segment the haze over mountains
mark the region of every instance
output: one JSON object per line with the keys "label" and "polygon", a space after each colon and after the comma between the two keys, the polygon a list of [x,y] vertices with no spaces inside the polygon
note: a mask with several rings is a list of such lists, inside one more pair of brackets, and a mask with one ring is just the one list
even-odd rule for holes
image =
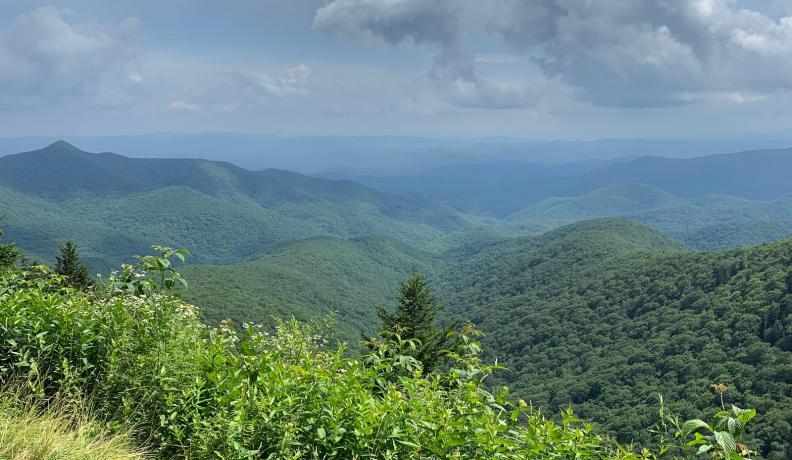
{"label": "haze over mountains", "polygon": [[121,136],[81,136],[0,138],[0,156],[34,150],[63,139],[90,152],[112,152],[131,157],[166,158],[194,158],[228,162],[247,169],[257,170],[271,168],[285,169],[306,174],[396,176],[408,174],[430,173],[433,169],[460,165],[487,166],[501,172],[503,164],[542,163],[556,164],[593,160],[597,161],[650,156],[686,158],[745,150],[783,148],[792,145],[792,133],[787,132],[770,135],[707,139],[608,139],[585,141],[533,141],[516,138],[439,138],[392,136],[318,136],[284,137],[271,135],[216,132],[194,134],[168,133]]}

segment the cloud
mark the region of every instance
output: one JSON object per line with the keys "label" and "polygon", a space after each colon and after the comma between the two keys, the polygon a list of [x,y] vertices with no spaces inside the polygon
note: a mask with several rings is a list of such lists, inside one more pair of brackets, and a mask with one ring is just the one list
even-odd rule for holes
{"label": "cloud", "polygon": [[490,108],[514,108],[534,105],[541,94],[522,82],[496,80],[481,75],[476,66],[476,57],[464,50],[461,44],[461,16],[463,3],[451,0],[334,0],[317,10],[313,22],[315,29],[336,37],[357,40],[370,43],[383,43],[395,46],[426,46],[439,49],[433,60],[433,66],[427,74],[431,85],[451,103],[461,107]]}
{"label": "cloud", "polygon": [[0,29],[0,110],[33,108],[54,103],[66,98],[72,98],[90,105],[101,107],[130,103],[124,85],[139,83],[135,78],[143,78],[134,68],[134,62],[138,54],[135,42],[139,21],[131,17],[115,25],[89,24],[77,26],[67,23],[59,9],[47,5],[29,13],[17,16],[8,28]]}
{"label": "cloud", "polygon": [[655,106],[690,102],[692,94],[701,93],[704,100],[707,94],[736,94],[769,92],[792,89],[792,17],[773,18],[767,13],[740,7],[737,2],[728,0],[669,0],[648,2],[640,0],[600,0],[596,1],[542,0],[527,2],[520,0],[495,0],[495,15],[488,28],[512,46],[533,57],[547,76],[558,78],[582,90],[582,94],[598,105],[615,106]]}
{"label": "cloud", "polygon": [[314,28],[334,36],[373,42],[380,41],[393,45],[408,44],[439,44],[444,47],[452,46],[457,42],[459,33],[458,10],[455,2],[448,0],[335,0],[318,9],[314,18]]}
{"label": "cloud", "polygon": [[170,111],[183,112],[197,112],[201,110],[201,106],[200,105],[180,100],[170,102],[169,107]]}
{"label": "cloud", "polygon": [[282,98],[293,95],[308,93],[304,86],[311,74],[311,70],[309,66],[304,64],[300,64],[296,66],[288,69],[275,78],[263,73],[236,71],[232,74],[237,83],[242,89],[253,93],[262,97],[269,97]]}
{"label": "cloud", "polygon": [[[510,108],[530,106],[555,92],[565,97],[572,94],[596,105],[624,107],[663,106],[709,100],[755,101],[758,96],[792,89],[792,10],[788,3],[741,0],[480,0],[472,3],[447,0],[335,0],[316,10],[314,28],[335,37],[396,46],[420,46],[437,49],[428,76],[434,88],[453,104],[466,107]],[[509,59],[510,64],[523,64],[520,76],[514,72],[506,77],[486,75],[481,69],[500,63],[478,57],[465,47],[475,46],[481,33],[492,34],[520,53],[525,62]],[[751,95],[744,97],[712,97],[716,95]]]}
{"label": "cloud", "polygon": [[262,69],[261,64],[253,61],[221,60],[182,58],[168,54],[162,55],[151,53],[147,56],[146,65],[149,83],[146,89],[146,101],[154,101],[153,106],[159,109],[165,108],[172,112],[198,112],[211,113],[234,112],[241,109],[258,109],[265,106],[284,106],[292,103],[295,98],[308,94],[307,85],[311,75],[311,68],[305,64],[298,64],[280,71],[270,69]]}

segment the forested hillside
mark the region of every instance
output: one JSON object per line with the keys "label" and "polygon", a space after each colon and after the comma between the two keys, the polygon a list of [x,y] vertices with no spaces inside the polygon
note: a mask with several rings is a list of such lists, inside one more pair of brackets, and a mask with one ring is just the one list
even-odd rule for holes
{"label": "forested hillside", "polygon": [[761,408],[755,435],[762,440],[761,452],[768,458],[783,459],[792,448],[792,341],[792,239],[751,248],[702,254],[682,250],[656,233],[621,220],[599,220],[565,227],[537,239],[518,239],[489,247],[446,274],[444,291],[455,315],[472,320],[486,332],[485,348],[512,370],[498,378],[511,386],[516,394],[552,411],[572,403],[582,415],[623,439],[647,440],[627,426],[650,426],[654,420],[658,393],[676,409],[689,416],[713,406],[713,396],[701,391],[713,383],[728,384],[727,398],[737,404]]}
{"label": "forested hillside", "polygon": [[487,355],[504,363],[511,371],[497,375],[496,382],[508,384],[514,393],[553,413],[570,405],[624,441],[648,441],[646,430],[636,437],[633,426],[649,427],[656,422],[657,394],[662,394],[674,410],[691,417],[716,404],[712,394],[706,391],[710,383],[727,383],[729,400],[740,405],[763,408],[756,433],[766,458],[783,458],[792,421],[792,349],[788,338],[792,320],[792,240],[726,252],[698,253],[662,234],[622,219],[605,219],[572,224],[538,237],[473,239],[449,251],[434,254],[412,251],[384,240],[317,239],[282,246],[245,264],[222,267],[195,267],[186,271],[199,286],[185,296],[208,309],[205,314],[214,321],[226,315],[236,320],[266,320],[269,314],[315,318],[336,309],[341,338],[357,340],[357,331],[374,322],[373,303],[392,305],[394,293],[383,280],[399,280],[413,265],[432,276],[448,309],[446,318],[471,320],[484,330]]}
{"label": "forested hillside", "polygon": [[656,188],[638,184],[628,184],[608,187],[577,197],[549,198],[513,214],[507,218],[508,222],[528,231],[549,230],[565,224],[588,219],[621,216],[665,233],[696,249],[709,250],[751,245],[792,236],[792,195],[768,201],[757,201],[725,195],[712,195],[691,199],[682,199]]}
{"label": "forested hillside", "polygon": [[420,244],[442,236],[447,232],[469,227],[474,219],[444,207],[415,199],[396,197],[351,182],[314,178],[280,170],[248,171],[227,163],[182,159],[135,159],[113,154],[86,153],[64,142],[58,142],[44,149],[0,158],[0,218],[8,236],[33,255],[50,261],[57,245],[67,238],[77,241],[88,261],[99,271],[144,250],[153,241],[188,247],[196,254],[195,262],[232,262],[247,259],[270,244],[317,236],[349,237],[383,235]]}
{"label": "forested hillside", "polygon": [[[244,261],[272,245],[323,236],[346,238],[385,236],[423,250],[442,251],[476,239],[536,235],[568,223],[592,218],[623,216],[673,236],[696,249],[710,250],[755,244],[792,235],[792,198],[779,196],[773,201],[758,201],[726,195],[696,195],[710,191],[762,197],[791,192],[780,178],[758,183],[753,178],[736,188],[679,185],[694,174],[708,177],[705,166],[735,181],[740,174],[753,174],[748,153],[704,157],[685,160],[646,159],[578,162],[552,165],[510,161],[479,165],[451,165],[423,175],[362,179],[387,191],[378,191],[351,181],[316,178],[280,170],[249,171],[228,163],[186,159],[140,159],[108,153],[90,154],[62,141],[40,150],[0,157],[0,220],[8,235],[33,258],[51,263],[58,245],[68,239],[74,240],[94,273],[108,270],[131,255],[144,252],[152,241],[190,248],[195,256],[191,263],[227,264]],[[787,151],[757,152],[775,168],[785,170],[785,161],[792,157]],[[662,162],[664,178],[652,176],[648,164]],[[630,177],[632,170],[644,172]],[[688,172],[685,165],[697,166]]]}
{"label": "forested hillside", "polygon": [[[761,412],[750,440],[767,459],[782,459],[790,447],[792,424],[792,240],[710,253],[694,251],[734,247],[788,237],[792,231],[792,199],[786,196],[764,201],[710,193],[705,186],[672,193],[662,188],[687,175],[675,173],[676,163],[661,162],[670,178],[653,186],[628,183],[606,184],[580,196],[548,198],[533,204],[520,192],[502,202],[505,210],[520,201],[526,204],[506,219],[470,215],[416,195],[398,196],[348,181],[315,178],[280,170],[249,171],[224,163],[196,160],[139,159],[83,152],[62,142],[41,150],[0,158],[0,217],[7,236],[30,258],[52,264],[60,243],[73,239],[93,273],[109,271],[116,263],[147,252],[151,242],[188,247],[193,254],[184,270],[191,287],[179,293],[200,307],[200,319],[209,324],[263,323],[270,331],[279,320],[323,321],[334,312],[330,341],[347,340],[351,354],[363,351],[358,339],[375,331],[378,303],[390,308],[396,300],[395,285],[413,270],[426,274],[447,307],[440,322],[471,321],[485,331],[485,355],[511,369],[490,379],[492,384],[508,383],[513,393],[551,414],[569,405],[623,442],[651,443],[649,429],[656,421],[658,393],[676,413],[692,418],[717,405],[707,385],[714,383],[728,384],[727,398],[736,404],[756,408]],[[656,159],[606,164],[578,164],[578,177],[613,178]],[[691,160],[693,166],[717,164],[722,177],[737,177],[745,166],[742,155]],[[784,189],[778,176],[772,182],[743,184],[732,192],[761,198]],[[540,174],[556,175],[547,193],[570,184],[571,177],[550,166]],[[783,167],[784,152],[769,152],[773,165]],[[538,179],[531,188],[550,184]]]}
{"label": "forested hillside", "polygon": [[286,318],[293,316],[303,321],[320,320],[330,314],[335,314],[334,328],[340,333],[340,337],[355,346],[364,332],[370,334],[376,321],[373,304],[391,305],[395,298],[394,286],[414,269],[424,273],[433,273],[440,257],[384,237],[372,237],[347,240],[329,237],[322,237],[281,244],[265,250],[250,261],[231,265],[207,265],[186,267],[184,271],[192,286],[184,292],[185,299],[201,307],[201,315],[210,325],[227,318],[240,323],[253,321],[272,325],[274,318]]}

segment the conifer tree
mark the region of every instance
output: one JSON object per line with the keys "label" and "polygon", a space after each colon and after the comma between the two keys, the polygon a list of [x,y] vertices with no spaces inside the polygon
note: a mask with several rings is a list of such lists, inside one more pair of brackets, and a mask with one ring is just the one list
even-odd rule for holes
{"label": "conifer tree", "polygon": [[422,363],[424,375],[428,374],[438,367],[443,357],[445,348],[448,344],[451,328],[438,326],[436,322],[437,315],[444,307],[438,303],[435,296],[428,286],[426,278],[414,272],[406,280],[400,283],[398,305],[394,311],[389,311],[379,305],[376,311],[382,323],[382,328],[379,335],[386,340],[397,334],[403,340],[416,340],[416,350],[406,350],[404,353],[412,356]]}
{"label": "conifer tree", "polygon": [[[19,257],[20,252],[14,244],[0,244],[0,270],[13,266],[16,262]],[[0,238],[3,234],[3,229],[0,229]]]}
{"label": "conifer tree", "polygon": [[89,274],[87,266],[81,263],[79,259],[79,253],[77,248],[73,241],[67,241],[66,243],[59,246],[61,255],[56,258],[56,265],[55,270],[58,274],[66,277],[66,283],[78,290],[84,290],[90,287],[94,284]]}

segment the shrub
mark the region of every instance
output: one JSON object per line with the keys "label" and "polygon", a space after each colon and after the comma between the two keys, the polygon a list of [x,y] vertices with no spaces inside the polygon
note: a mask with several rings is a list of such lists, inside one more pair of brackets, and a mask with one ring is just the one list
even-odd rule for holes
{"label": "shrub", "polygon": [[227,322],[214,329],[197,321],[195,308],[155,289],[119,289],[111,278],[108,291],[89,295],[62,286],[56,275],[13,271],[0,277],[0,380],[26,383],[41,397],[70,393],[89,398],[108,428],[119,431],[131,426],[136,437],[162,457],[307,459],[318,458],[358,459],[405,458],[447,459],[492,458],[635,458],[597,435],[568,411],[560,423],[546,418],[525,403],[509,403],[506,390],[490,393],[481,384],[491,369],[477,361],[479,347],[472,333],[460,340],[470,346],[456,357],[451,370],[422,377],[420,367],[409,366],[411,358],[386,347],[362,360],[347,357],[344,348],[327,349],[313,327],[293,321],[279,323],[273,332],[251,324],[237,329]]}

